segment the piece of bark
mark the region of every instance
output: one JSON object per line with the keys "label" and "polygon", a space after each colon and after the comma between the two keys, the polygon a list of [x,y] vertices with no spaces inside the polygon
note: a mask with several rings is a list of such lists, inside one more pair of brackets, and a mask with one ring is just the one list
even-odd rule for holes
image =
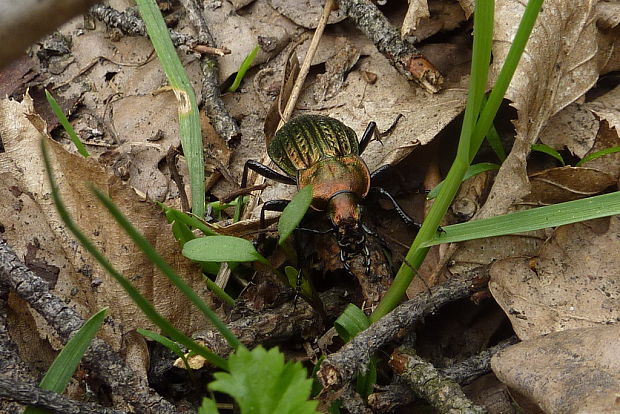
{"label": "piece of bark", "polygon": [[434,93],[439,91],[444,80],[443,75],[412,45],[402,40],[399,32],[370,0],[338,0],[339,6],[363,33],[374,43],[377,48],[406,79],[416,81],[428,91]]}
{"label": "piece of bark", "polygon": [[[4,240],[0,240],[0,283],[6,284],[43,317],[56,332],[64,344],[84,323],[84,319],[72,308],[68,306],[59,298],[50,292],[48,283],[28,269]],[[176,412],[176,408],[153,390],[149,388],[145,378],[139,378],[133,370],[127,366],[119,354],[113,351],[109,345],[99,338],[95,338],[82,359],[83,365],[92,371],[97,378],[108,386],[112,395],[128,406],[132,406],[138,411],[144,413],[172,414]]]}

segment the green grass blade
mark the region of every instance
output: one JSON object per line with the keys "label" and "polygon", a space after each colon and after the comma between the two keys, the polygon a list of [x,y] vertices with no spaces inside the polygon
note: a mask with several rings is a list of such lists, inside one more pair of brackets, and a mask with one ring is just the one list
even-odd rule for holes
{"label": "green grass blade", "polygon": [[577,167],[581,166],[585,163],[592,160],[602,157],[602,156],[618,152],[620,152],[620,147],[616,145],[616,147],[607,148],[590,154],[585,156],[585,157],[576,164]]}
{"label": "green grass blade", "polygon": [[278,244],[282,245],[299,225],[306,213],[312,201],[312,185],[308,185],[298,192],[284,209],[278,221],[278,227],[279,239]]}
{"label": "green grass blade", "polygon": [[161,329],[166,335],[202,356],[214,365],[222,369],[227,369],[227,361],[197,343],[179,331],[167,320],[160,315],[155,309],[126,278],[119,273],[107,259],[81,231],[70,216],[60,196],[59,191],[53,173],[47,147],[42,139],[41,147],[47,174],[51,189],[51,193],[54,204],[60,217],[67,228],[83,246],[110,275],[116,279],[116,280],[148,318]]}
{"label": "green grass blade", "polygon": [[565,166],[565,163],[560,153],[551,147],[545,144],[532,144],[530,148],[532,152],[533,151],[540,152],[548,155],[554,158],[560,162],[562,166]]}
{"label": "green grass blade", "polygon": [[[189,285],[174,272],[142,234],[140,234],[121,212],[115,204],[98,189],[92,188],[93,191],[97,197],[130,237],[149,259],[207,318],[223,336],[234,350],[240,346],[240,342],[230,330],[226,324],[220,320],[217,316]],[[184,247],[195,241],[200,239],[195,239],[186,243]],[[222,236],[209,236],[212,237],[224,237]]]}
{"label": "green grass blade", "polygon": [[440,233],[430,240],[422,244],[423,248],[439,244],[447,243],[526,232],[550,227],[554,227],[597,218],[620,214],[620,192],[614,192],[609,194],[601,195],[518,212],[444,227],[445,233]]}
{"label": "green grass blade", "polygon": [[[500,168],[500,165],[492,163],[480,163],[476,164],[470,165],[463,177],[462,182],[463,182],[472,177],[481,173],[492,170],[496,170]],[[443,185],[443,181],[436,186],[428,193],[427,198],[429,200],[436,198],[440,191]]]}
{"label": "green grass blade", "polygon": [[[63,393],[80,362],[84,354],[101,326],[107,313],[107,307],[99,311],[89,318],[79,330],[74,334],[54,360],[39,384],[39,388],[59,393]],[[27,407],[23,414],[42,414],[50,412],[48,410],[32,407]]]}
{"label": "green grass blade", "polygon": [[65,115],[62,110],[60,106],[50,92],[46,88],[45,92],[47,101],[58,120],[68,134],[71,140],[74,144],[78,150],[79,154],[85,157],[89,157],[90,155],[77,135],[75,131]]}
{"label": "green grass blade", "polygon": [[178,56],[170,38],[168,30],[155,0],[137,0],[138,8],[161,64],[178,101],[180,134],[182,146],[189,170],[192,205],[192,212],[199,217],[204,217],[205,207],[204,163],[202,137],[200,128],[199,115],[195,94],[185,70]]}
{"label": "green grass blade", "polygon": [[217,297],[230,306],[235,306],[235,300],[219,286],[212,280],[207,276],[203,274],[204,279],[207,286]]}
{"label": "green grass blade", "polygon": [[252,63],[257,54],[260,49],[260,45],[256,45],[253,49],[244,60],[241,65],[237,73],[233,83],[228,89],[229,92],[235,92],[238,88],[246,73],[251,66]]}
{"label": "green grass blade", "polygon": [[185,366],[187,371],[191,374],[192,372],[187,359],[183,350],[179,347],[177,343],[155,332],[149,330],[137,328],[137,332],[145,337],[157,342],[165,347],[177,355],[183,362]]}

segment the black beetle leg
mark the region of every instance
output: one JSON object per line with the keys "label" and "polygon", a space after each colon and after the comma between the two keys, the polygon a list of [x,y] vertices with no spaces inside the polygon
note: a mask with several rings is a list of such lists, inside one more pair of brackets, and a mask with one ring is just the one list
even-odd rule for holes
{"label": "black beetle leg", "polygon": [[368,125],[359,143],[359,154],[361,155],[377,132],[376,125],[377,124],[373,121],[368,124]]}
{"label": "black beetle leg", "polygon": [[371,190],[377,192],[381,195],[385,196],[393,205],[395,209],[401,218],[407,225],[415,227],[419,229],[421,226],[421,224],[417,222],[407,214],[388,191],[381,187],[372,187]]}
{"label": "black beetle leg", "polygon": [[270,200],[265,202],[262,206],[260,216],[260,227],[261,229],[265,228],[265,211],[274,211],[279,212],[283,211],[285,207],[289,204],[290,200],[285,200],[279,199],[281,200]]}
{"label": "black beetle leg", "polygon": [[254,160],[249,160],[245,163],[244,167],[241,184],[241,188],[245,188],[247,185],[247,181],[249,170],[254,171],[262,176],[272,180],[286,184],[295,185],[296,183],[295,179],[287,176],[276,171],[269,167]]}
{"label": "black beetle leg", "polygon": [[374,171],[371,174],[371,184],[376,184],[376,181],[379,180],[392,169],[392,165],[391,164],[387,164],[378,168]]}

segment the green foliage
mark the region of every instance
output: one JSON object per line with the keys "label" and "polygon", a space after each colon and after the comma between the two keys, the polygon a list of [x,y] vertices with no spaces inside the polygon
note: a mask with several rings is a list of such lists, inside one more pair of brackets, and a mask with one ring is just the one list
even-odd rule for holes
{"label": "green foliage", "polygon": [[310,394],[312,382],[307,376],[306,370],[299,363],[285,362],[284,355],[275,348],[268,351],[259,346],[250,351],[242,347],[229,357],[228,372],[214,373],[215,380],[208,385],[209,390],[224,393],[234,397],[240,408],[242,414],[307,414],[316,413],[317,401],[308,401]]}
{"label": "green foliage", "polygon": [[51,108],[53,112],[65,130],[76,147],[80,155],[85,157],[89,157],[90,155],[77,135],[75,131],[70,123],[64,114],[60,106],[50,92],[46,88],[45,92],[47,101]]}
{"label": "green foliage", "polygon": [[611,193],[552,205],[474,221],[443,227],[444,232],[440,233],[422,245],[426,247],[439,244],[463,241],[480,238],[519,233],[564,225],[597,218],[620,214],[620,192]]}
{"label": "green foliage", "polygon": [[189,170],[192,205],[192,212],[199,217],[203,217],[205,209],[204,162],[203,151],[203,145],[196,97],[188,76],[178,56],[170,38],[168,30],[155,0],[136,0],[141,17],[145,23],[147,31],[172,89],[178,101],[179,115],[179,129],[182,146]]}
{"label": "green foliage", "polygon": [[238,237],[218,235],[199,238],[189,241],[183,246],[183,255],[192,260],[203,262],[252,262],[256,261],[267,264],[269,263],[264,257],[257,252],[252,242]]}
{"label": "green foliage", "polygon": [[204,397],[206,398],[203,398],[201,406],[199,407],[198,414],[219,414],[215,401],[211,399]]}
{"label": "green foliage", "polygon": [[[59,393],[63,393],[81,360],[104,320],[107,312],[107,307],[99,311],[86,321],[82,327],[75,333],[55,359],[39,384],[39,388]],[[32,407],[27,407],[23,414],[41,414],[49,412],[43,409]]]}
{"label": "green foliage", "polygon": [[311,204],[313,187],[309,185],[299,191],[293,198],[283,211],[279,219],[278,226],[278,232],[280,236],[278,244],[282,245],[297,227],[302,220]]}
{"label": "green foliage", "polygon": [[604,149],[587,155],[575,165],[578,167],[583,166],[583,164],[588,162],[589,161],[602,157],[602,156],[618,152],[620,152],[620,146],[619,146],[607,148]]}
{"label": "green foliage", "polygon": [[556,159],[560,162],[562,166],[565,166],[565,163],[560,153],[551,147],[545,144],[534,144],[530,147],[532,151],[541,152],[551,156]]}
{"label": "green foliage", "polygon": [[228,89],[229,92],[235,92],[238,88],[246,73],[249,69],[260,48],[257,44],[244,60],[241,65],[237,73],[233,83]]}
{"label": "green foliage", "polygon": [[138,328],[137,332],[145,337],[157,342],[176,354],[183,362],[188,372],[192,372],[187,359],[183,350],[179,347],[177,343],[155,332],[148,330]]}

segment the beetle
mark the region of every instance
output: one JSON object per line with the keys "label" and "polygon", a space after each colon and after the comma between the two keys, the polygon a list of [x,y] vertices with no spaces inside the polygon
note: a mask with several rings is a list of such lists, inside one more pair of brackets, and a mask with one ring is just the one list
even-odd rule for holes
{"label": "beetle", "polygon": [[[370,267],[370,255],[365,242],[367,234],[376,234],[361,222],[362,211],[360,204],[372,190],[390,200],[398,214],[406,224],[419,228],[421,225],[411,218],[398,204],[391,194],[381,187],[371,185],[378,177],[389,169],[390,165],[382,166],[371,174],[361,155],[376,132],[376,123],[370,121],[360,141],[352,129],[336,119],[320,115],[302,115],[292,119],[279,129],[268,147],[268,156],[285,174],[280,173],[265,165],[253,160],[248,160],[244,166],[241,187],[246,188],[249,169],[269,179],[286,184],[296,185],[299,191],[308,185],[313,185],[311,208],[318,211],[326,211],[332,225],[328,232],[333,232],[340,251],[340,258],[346,270],[350,271],[350,260],[353,255],[363,254],[367,273]],[[285,200],[269,200],[264,203],[261,210],[261,227],[264,222],[265,211],[282,211],[289,201]],[[313,230],[317,233],[326,233],[321,231]]]}

